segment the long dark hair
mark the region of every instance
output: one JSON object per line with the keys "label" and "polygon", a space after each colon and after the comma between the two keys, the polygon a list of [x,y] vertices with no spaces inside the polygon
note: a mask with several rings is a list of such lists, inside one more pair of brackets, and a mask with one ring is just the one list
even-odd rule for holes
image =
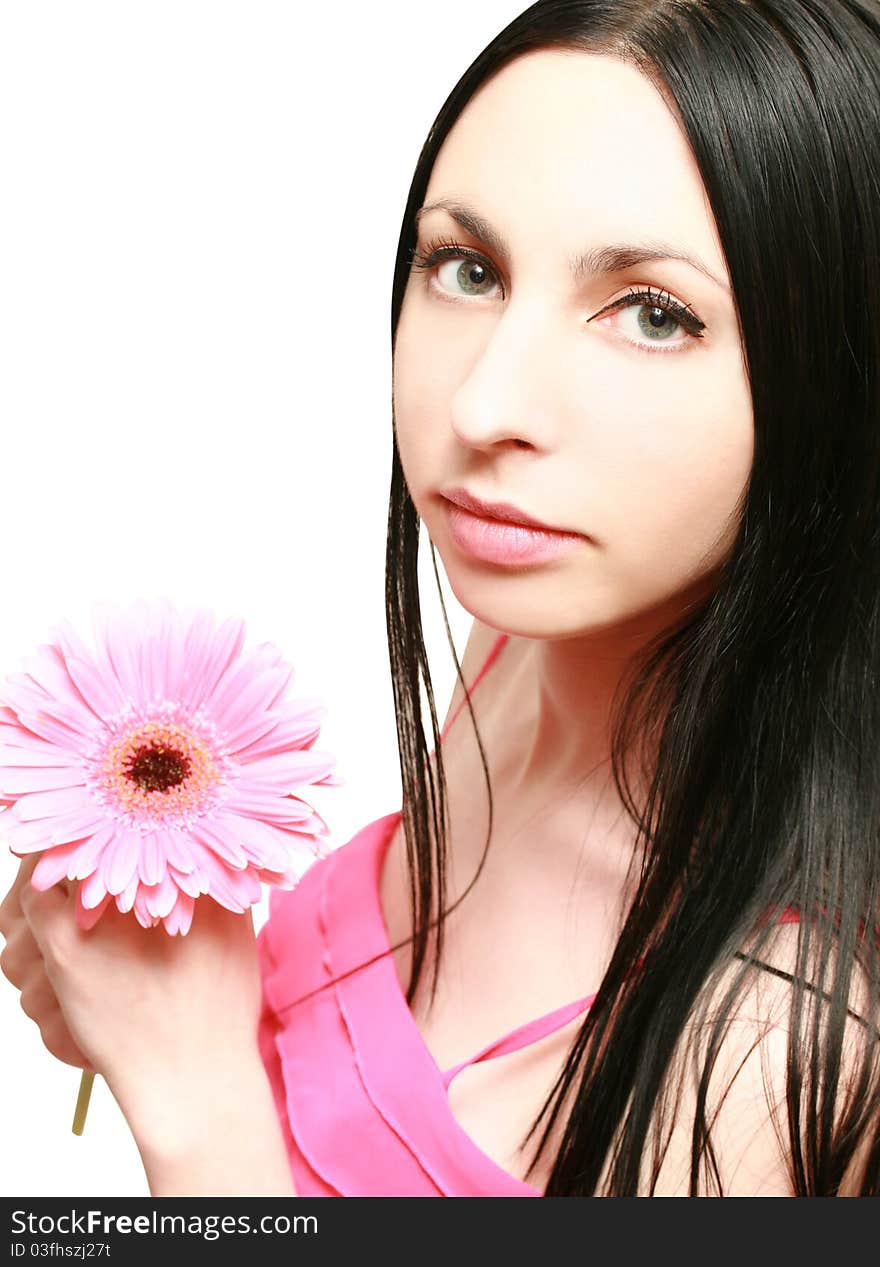
{"label": "long dark hair", "polygon": [[[792,1188],[797,1195],[835,1195],[855,1158],[861,1194],[880,1194],[880,991],[876,929],[880,904],[880,412],[880,13],[877,0],[539,0],[508,25],[472,63],[441,108],[416,164],[398,244],[392,296],[392,346],[416,243],[415,220],[443,139],[477,89],[518,54],[551,48],[615,55],[642,70],[677,110],[703,179],[731,278],[751,389],[755,431],[754,459],[733,549],[712,595],[643,651],[615,717],[612,765],[616,784],[639,833],[642,876],[599,992],[523,1148],[547,1119],[529,1175],[574,1092],[545,1195],[594,1195],[607,1166],[606,1196],[653,1192],[663,1159],[661,1109],[676,1100],[669,1084],[679,1046],[710,999],[712,1016],[698,1025],[703,1059],[697,1070],[689,1192],[724,1192],[711,1137],[711,1075],[736,1004],[759,973],[787,980],[786,1102]],[[437,719],[421,623],[417,567],[419,519],[406,485],[394,437],[386,560],[386,614],[398,736],[413,926],[409,1005],[425,969],[429,933],[435,936],[431,1004],[436,992],[446,910],[446,791]],[[635,735],[658,735],[646,804],[636,805],[622,760]],[[783,968],[772,952],[779,927],[767,912],[799,910],[794,950]],[[433,766],[423,729],[420,680],[424,681],[433,732]]]}

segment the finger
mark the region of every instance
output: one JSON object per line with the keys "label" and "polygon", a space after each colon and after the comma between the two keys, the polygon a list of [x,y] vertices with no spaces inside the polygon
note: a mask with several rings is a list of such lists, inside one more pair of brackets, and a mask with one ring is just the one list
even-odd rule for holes
{"label": "finger", "polygon": [[24,976],[32,963],[42,964],[42,957],[30,928],[20,914],[15,926],[11,929],[5,945],[0,954],[0,970],[7,979],[19,989],[22,985]]}
{"label": "finger", "polygon": [[[30,880],[42,854],[34,853],[25,856],[20,863],[18,871],[12,885],[0,904],[0,932],[5,938],[10,927],[14,926],[16,919],[21,915],[21,893],[30,886]],[[70,882],[64,881],[69,886]]]}
{"label": "finger", "polygon": [[35,852],[20,856],[20,864],[13,888],[19,891],[29,880],[42,854],[41,852]]}
{"label": "finger", "polygon": [[66,1064],[95,1073],[95,1068],[79,1048],[73,1039],[60,1010],[52,1014],[40,1028],[40,1032],[43,1044],[51,1055]]}
{"label": "finger", "polygon": [[5,895],[0,906],[0,931],[5,937],[9,928],[13,925],[20,912],[20,892],[32,872],[35,862],[25,869],[25,861],[20,864],[12,885]]}
{"label": "finger", "polygon": [[20,1005],[25,1014],[39,1025],[48,1019],[51,1013],[60,1010],[57,998],[43,970],[28,973],[21,988],[20,997]]}
{"label": "finger", "polygon": [[69,1029],[50,983],[43,973],[30,979],[21,992],[20,1005],[25,1014],[38,1026],[44,1046],[52,1055],[66,1064],[85,1069],[93,1068],[76,1043]]}
{"label": "finger", "polygon": [[71,923],[71,917],[69,897],[55,886],[43,891],[36,890],[29,883],[21,891],[20,899],[22,912],[45,962],[54,959],[56,951],[67,925]]}
{"label": "finger", "polygon": [[70,893],[59,884],[51,886],[47,889],[37,889],[29,882],[22,886],[19,896],[19,901],[22,911],[27,915],[27,911],[48,912],[58,910],[66,906]]}
{"label": "finger", "polygon": [[10,930],[13,926],[19,910],[18,901],[13,887],[7,891],[0,903],[0,935],[7,939]]}

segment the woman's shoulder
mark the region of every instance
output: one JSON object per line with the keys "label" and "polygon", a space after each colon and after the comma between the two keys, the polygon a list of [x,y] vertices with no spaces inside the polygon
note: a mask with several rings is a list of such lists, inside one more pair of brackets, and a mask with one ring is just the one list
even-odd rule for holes
{"label": "woman's shoulder", "polygon": [[[676,1058],[677,1113],[667,1153],[660,1171],[657,1195],[681,1195],[688,1191],[695,1114],[700,1101],[711,1131],[712,1162],[726,1195],[794,1196],[788,1111],[788,1096],[800,929],[796,922],[775,926],[771,940],[753,955],[748,947],[717,975],[683,1036]],[[871,1007],[865,982],[856,970],[849,989],[848,1010],[840,1049],[841,1089],[834,1115],[839,1126],[847,1106],[847,1090],[856,1083],[866,1060],[876,1066],[877,1000]],[[865,1131],[837,1189],[840,1196],[859,1194],[878,1123]],[[818,985],[823,974],[817,971],[806,976],[807,1017],[815,1007],[817,1026],[824,1038],[832,1018],[828,997]],[[808,1039],[812,1020],[801,1021],[801,1049],[806,1055],[805,1069],[809,1077]],[[708,1060],[706,1086],[699,1084]],[[725,1018],[722,1030],[715,1028],[718,1016]]]}

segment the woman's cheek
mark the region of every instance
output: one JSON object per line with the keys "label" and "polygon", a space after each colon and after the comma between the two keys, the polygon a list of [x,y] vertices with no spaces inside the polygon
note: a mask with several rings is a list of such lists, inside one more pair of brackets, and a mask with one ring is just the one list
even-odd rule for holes
{"label": "woman's cheek", "polygon": [[395,377],[394,394],[394,415],[398,450],[405,479],[416,507],[421,512],[426,495],[435,493],[438,487],[454,478],[460,456],[449,452],[452,442],[441,386],[431,387],[416,376],[402,372]]}
{"label": "woman's cheek", "polygon": [[[751,465],[751,444],[732,438],[714,448],[699,443],[695,433],[693,443],[650,461],[643,456],[630,463],[628,479],[608,482],[601,500],[600,526],[595,529],[606,545],[609,561],[625,583],[647,591],[674,593],[721,565],[732,547],[738,527],[737,507],[748,481]],[[623,474],[621,463],[616,465],[618,476]]]}

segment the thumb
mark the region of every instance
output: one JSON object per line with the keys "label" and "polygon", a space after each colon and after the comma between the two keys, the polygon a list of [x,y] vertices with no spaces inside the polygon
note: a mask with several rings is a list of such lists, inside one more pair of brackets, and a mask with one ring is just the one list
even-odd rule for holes
{"label": "thumb", "polygon": [[45,961],[52,945],[56,941],[58,930],[70,921],[72,899],[69,882],[63,881],[43,889],[35,885],[32,876],[24,882],[19,897],[20,907]]}
{"label": "thumb", "polygon": [[[35,889],[46,891],[54,887],[69,897],[73,891],[75,885],[66,877],[70,861],[70,848],[65,846],[43,852],[32,869],[31,884]],[[74,902],[75,923],[83,931],[89,931],[97,923],[111,899],[111,895],[106,892],[96,906],[85,906],[83,894],[84,882],[80,882],[76,887]]]}

